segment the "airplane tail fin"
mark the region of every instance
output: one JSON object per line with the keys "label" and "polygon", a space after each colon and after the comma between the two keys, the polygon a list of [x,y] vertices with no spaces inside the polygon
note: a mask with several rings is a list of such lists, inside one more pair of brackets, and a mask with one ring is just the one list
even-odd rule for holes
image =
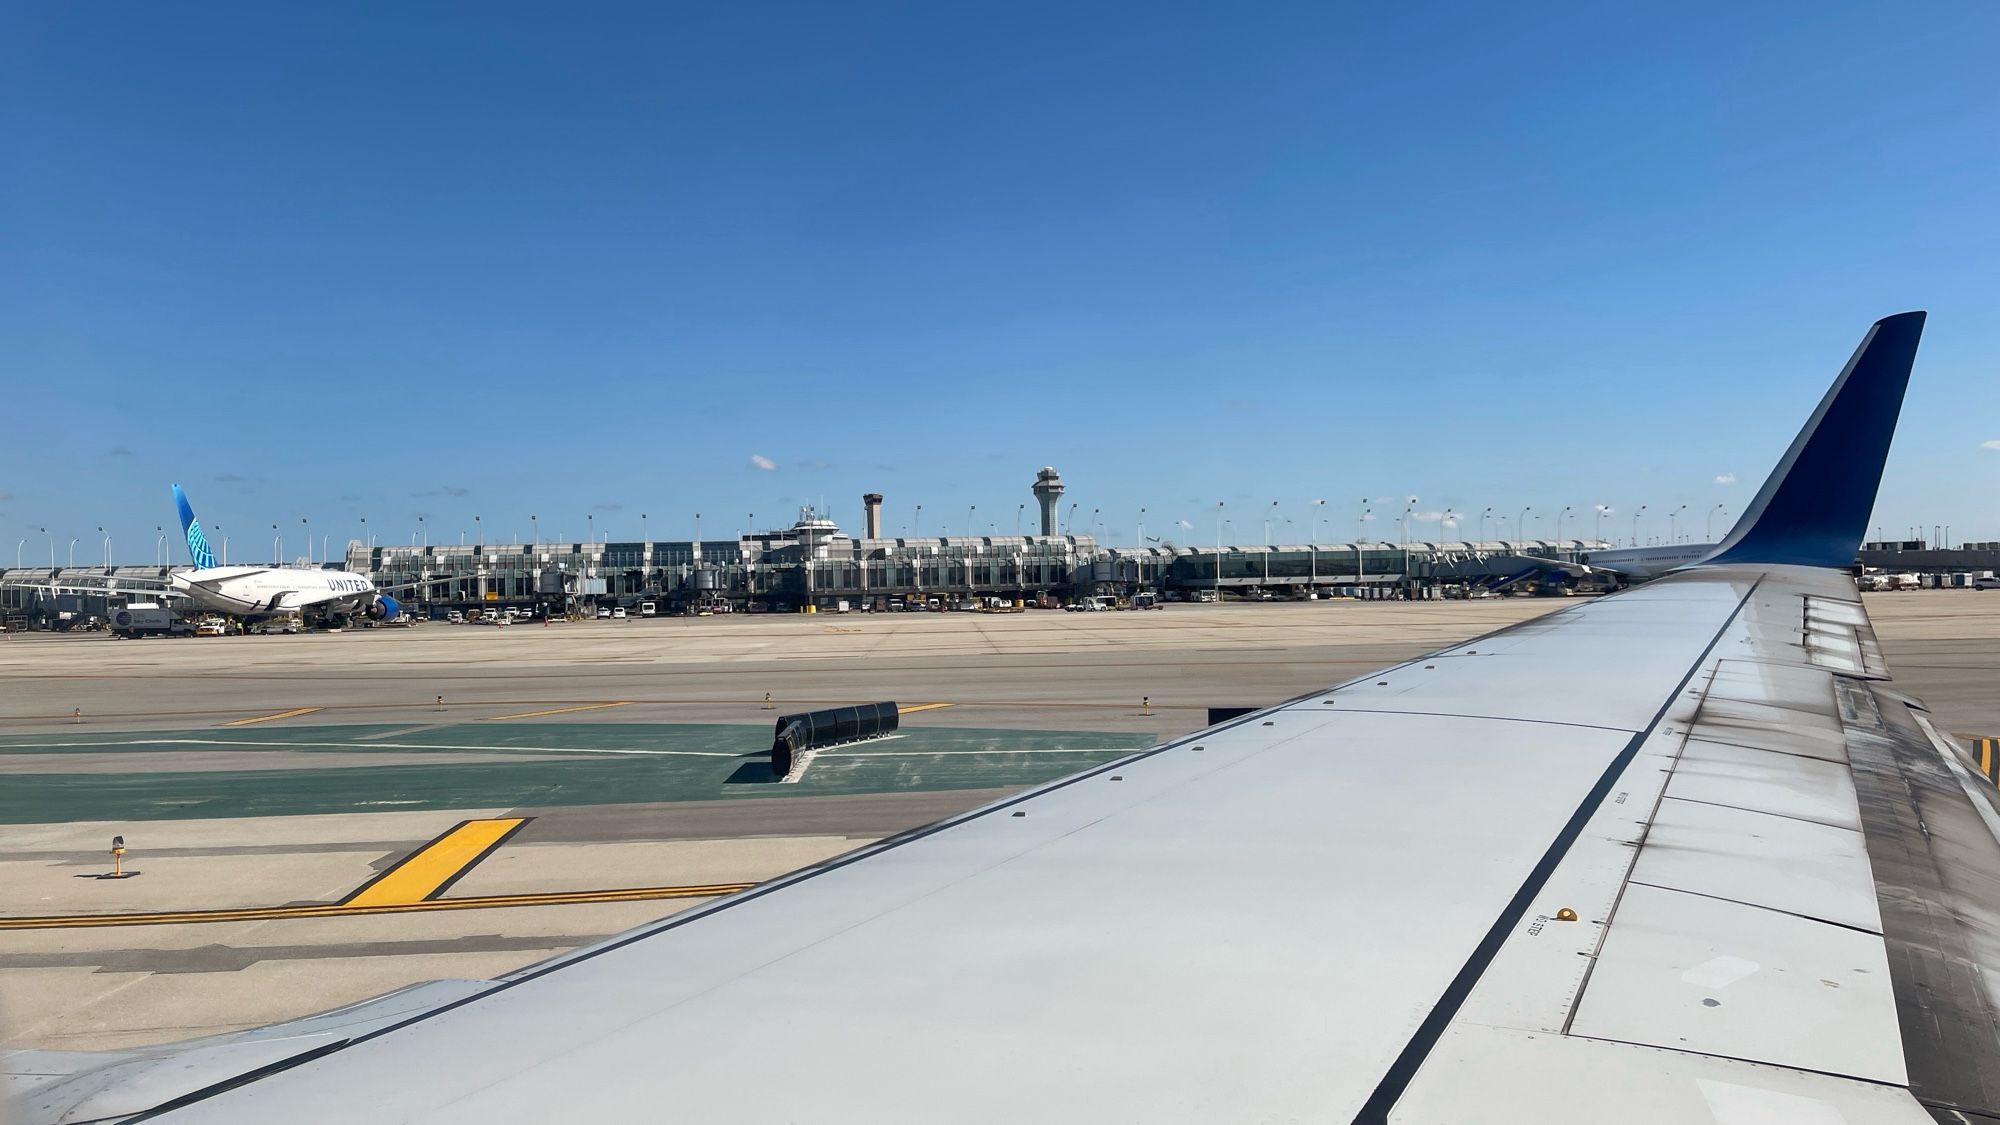
{"label": "airplane tail fin", "polygon": [[175,483],[172,487],[180,521],[193,563],[197,568],[208,569],[217,565],[213,552],[181,486]]}
{"label": "airplane tail fin", "polygon": [[1926,316],[1921,310],[1886,317],[1872,325],[1857,350],[1728,536],[1700,564],[1783,564],[1838,568],[1850,567],[1866,531]]}

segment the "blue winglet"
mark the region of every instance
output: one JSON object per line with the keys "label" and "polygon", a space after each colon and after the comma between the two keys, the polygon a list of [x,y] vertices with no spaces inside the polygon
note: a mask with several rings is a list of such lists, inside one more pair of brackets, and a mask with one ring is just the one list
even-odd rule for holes
{"label": "blue winglet", "polygon": [[177,506],[180,521],[193,563],[197,568],[206,569],[216,567],[216,561],[212,550],[184,492],[178,484],[173,484],[172,490]]}
{"label": "blue winglet", "polygon": [[1866,531],[1926,316],[1921,310],[1891,316],[1876,322],[1734,528],[1703,564],[1784,564],[1836,568],[1851,567]]}

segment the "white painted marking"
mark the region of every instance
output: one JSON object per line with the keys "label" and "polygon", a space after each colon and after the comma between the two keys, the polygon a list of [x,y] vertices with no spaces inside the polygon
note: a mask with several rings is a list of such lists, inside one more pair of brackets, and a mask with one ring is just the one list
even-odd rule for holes
{"label": "white painted marking", "polygon": [[1692,967],[1682,974],[1681,978],[1684,982],[1699,986],[1718,989],[1725,988],[1760,971],[1761,965],[1757,962],[1729,955],[1722,955]]}

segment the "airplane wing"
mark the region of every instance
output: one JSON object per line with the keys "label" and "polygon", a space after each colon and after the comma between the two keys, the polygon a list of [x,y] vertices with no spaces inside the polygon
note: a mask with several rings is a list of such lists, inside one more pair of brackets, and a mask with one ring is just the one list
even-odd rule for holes
{"label": "airplane wing", "polygon": [[121,1080],[51,1064],[23,1098],[34,1120],[73,1110],[176,1122],[672,1120],[708,1122],[1119,1121],[1902,1123],[1990,1120],[2000,1109],[1995,973],[2000,964],[2000,825],[1991,788],[1938,733],[1919,704],[1894,691],[1846,566],[1866,520],[1923,319],[1908,313],[1875,324],[1774,479],[1842,450],[1865,461],[1863,483],[1832,470],[1839,497],[1778,482],[1713,562],[1481,637],[1011,797],[491,982],[441,982],[266,1034],[133,1061]]}

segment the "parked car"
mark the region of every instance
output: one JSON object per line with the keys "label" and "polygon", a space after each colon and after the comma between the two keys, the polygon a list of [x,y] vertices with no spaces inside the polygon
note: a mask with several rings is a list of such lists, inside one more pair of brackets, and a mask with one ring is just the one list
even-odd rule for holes
{"label": "parked car", "polygon": [[609,619],[613,616],[613,612],[611,608],[606,606],[600,606],[596,608],[595,617],[599,619]]}
{"label": "parked car", "polygon": [[612,608],[610,615],[613,619],[625,619],[628,615],[624,607],[621,606]]}
{"label": "parked car", "polygon": [[197,624],[195,631],[196,637],[206,637],[213,636],[218,637],[227,635],[225,623],[219,620],[206,620]]}

